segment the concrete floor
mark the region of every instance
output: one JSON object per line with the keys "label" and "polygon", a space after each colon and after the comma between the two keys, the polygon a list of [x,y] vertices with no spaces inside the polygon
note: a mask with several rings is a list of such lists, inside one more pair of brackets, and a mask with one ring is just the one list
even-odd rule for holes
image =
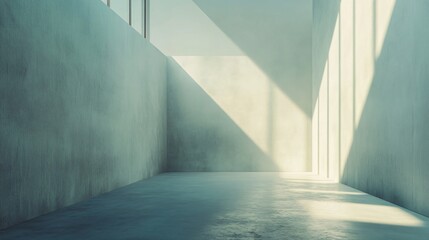
{"label": "concrete floor", "polygon": [[314,179],[307,175],[284,175],[273,173],[166,173],[128,186],[89,200],[15,226],[0,232],[0,239],[179,239],[349,239],[429,239],[429,219],[379,199],[343,185]]}

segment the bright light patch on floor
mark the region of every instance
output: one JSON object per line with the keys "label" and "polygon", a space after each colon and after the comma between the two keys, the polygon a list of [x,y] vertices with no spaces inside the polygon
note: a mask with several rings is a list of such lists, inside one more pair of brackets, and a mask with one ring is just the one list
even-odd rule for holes
{"label": "bright light patch on floor", "polygon": [[359,203],[353,203],[341,201],[325,201],[303,200],[299,202],[308,212],[314,219],[326,220],[356,222],[381,224],[403,226],[419,227],[424,226],[425,222],[420,219],[410,212],[397,207],[398,206],[380,205],[375,202],[374,204],[367,203],[363,204]]}
{"label": "bright light patch on floor", "polygon": [[326,190],[308,189],[291,189],[287,191],[302,193],[308,193],[325,194],[343,195],[366,195],[366,194],[359,192],[344,191]]}

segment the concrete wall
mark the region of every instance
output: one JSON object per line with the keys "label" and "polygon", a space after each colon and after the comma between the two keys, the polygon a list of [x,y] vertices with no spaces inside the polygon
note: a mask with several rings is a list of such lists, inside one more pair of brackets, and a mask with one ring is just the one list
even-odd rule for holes
{"label": "concrete wall", "polygon": [[168,148],[169,170],[174,171],[311,171],[311,39],[312,9],[310,0],[270,0],[266,1],[242,0],[233,1],[225,0],[212,1],[204,0],[160,0],[151,2],[151,41],[167,55],[171,56],[168,66]]}
{"label": "concrete wall", "polygon": [[[334,49],[330,49],[331,45],[335,46],[339,44],[337,40],[338,36],[338,17],[340,2],[339,0],[319,1],[313,0],[313,57],[312,61],[313,87],[313,95],[312,136],[313,146],[312,153],[313,155],[312,160],[313,172],[320,174],[322,176],[338,179],[338,152],[335,148],[339,143],[339,137],[333,138],[338,135],[338,125],[337,116],[331,116],[328,120],[328,114],[329,110],[338,112],[338,93],[335,91],[331,91],[328,99],[328,91],[327,82],[329,68],[340,64],[337,62],[328,66],[328,60]],[[329,83],[338,87],[338,71],[330,70],[330,80],[335,76],[337,81],[331,80]],[[328,135],[328,131],[333,132]],[[330,135],[333,139],[329,139]]]}
{"label": "concrete wall", "polygon": [[429,89],[429,49],[427,42],[429,31],[426,25],[429,20],[429,2],[424,0],[409,1],[405,0],[348,0],[334,1],[314,0],[314,52],[314,73],[313,77],[314,97],[313,123],[315,144],[313,149],[315,158],[319,163],[319,171],[322,175],[339,179],[344,183],[422,214],[429,216],[429,206],[426,202],[429,198],[429,164],[428,157],[429,129],[427,125],[429,118],[427,89]]}
{"label": "concrete wall", "polygon": [[166,142],[166,58],[99,0],[61,0],[49,1],[27,0],[2,0],[0,4],[0,214],[0,228],[28,219],[153,175],[159,172],[165,164]]}

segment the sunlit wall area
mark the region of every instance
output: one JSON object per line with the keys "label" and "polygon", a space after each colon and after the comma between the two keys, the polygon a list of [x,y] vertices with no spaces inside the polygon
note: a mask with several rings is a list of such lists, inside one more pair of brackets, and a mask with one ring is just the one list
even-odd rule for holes
{"label": "sunlit wall area", "polygon": [[216,171],[228,170],[241,171],[274,171],[278,170],[297,171],[304,171],[310,167],[306,161],[309,157],[307,148],[310,136],[307,123],[309,118],[288,98],[279,89],[247,56],[196,57],[173,57],[170,61],[169,104],[169,137],[170,167],[184,169],[201,168]]}
{"label": "sunlit wall area", "polygon": [[169,62],[168,101],[168,142],[169,170],[184,171],[311,171],[311,36],[312,12],[311,1],[289,0],[250,1],[246,0],[231,1],[185,0],[160,0],[151,2],[151,42],[167,55],[172,56]]}
{"label": "sunlit wall area", "polygon": [[429,1],[385,0],[352,0],[332,1],[314,0],[313,43],[313,160],[318,163],[317,171],[324,176],[342,181],[347,184],[421,213],[429,216],[429,209],[426,201],[429,197],[428,176],[429,164],[427,160],[428,150],[429,129],[425,124],[429,118],[426,104],[429,100],[427,95],[429,72],[429,48],[425,41],[429,36],[429,29],[425,26],[428,21]]}
{"label": "sunlit wall area", "polygon": [[312,118],[312,139],[313,171],[321,176],[325,177],[334,178],[338,176],[338,146],[339,142],[338,125],[338,118],[339,108],[338,93],[339,82],[338,75],[339,71],[334,69],[339,67],[338,57],[335,59],[339,53],[338,48],[338,40],[339,28],[338,21],[340,1],[334,0],[328,1],[313,1],[313,43],[312,47],[313,55],[312,61],[313,87],[313,96],[312,105],[313,109]]}

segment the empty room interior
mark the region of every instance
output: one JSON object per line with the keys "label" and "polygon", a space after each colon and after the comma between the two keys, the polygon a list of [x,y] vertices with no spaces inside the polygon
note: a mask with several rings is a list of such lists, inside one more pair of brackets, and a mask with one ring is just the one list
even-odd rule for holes
{"label": "empty room interior", "polygon": [[150,239],[208,240],[213,239],[348,239],[429,240],[429,1],[425,0],[0,0],[0,239]]}

